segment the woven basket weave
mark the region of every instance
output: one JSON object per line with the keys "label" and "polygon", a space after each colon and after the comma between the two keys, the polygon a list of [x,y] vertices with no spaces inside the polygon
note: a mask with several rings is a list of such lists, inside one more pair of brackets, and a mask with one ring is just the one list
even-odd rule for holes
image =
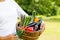
{"label": "woven basket weave", "polygon": [[24,40],[37,40],[38,38],[41,34],[40,30],[33,32],[31,32],[24,30],[24,32],[22,36],[19,38],[22,38]]}
{"label": "woven basket weave", "polygon": [[24,35],[21,37],[20,36],[21,39],[26,40],[37,40],[37,37],[32,37]]}
{"label": "woven basket weave", "polygon": [[40,36],[41,33],[39,29],[39,31],[31,32],[24,30],[23,36],[24,35],[32,37],[36,37]]}

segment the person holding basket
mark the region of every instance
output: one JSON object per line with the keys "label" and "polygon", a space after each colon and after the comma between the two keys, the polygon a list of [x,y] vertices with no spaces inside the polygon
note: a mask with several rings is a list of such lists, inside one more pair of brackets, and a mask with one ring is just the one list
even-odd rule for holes
{"label": "person holding basket", "polygon": [[[17,28],[18,30],[18,27],[16,27],[17,20],[18,16],[19,18],[21,14],[22,15],[25,16],[23,15],[27,16],[29,15],[25,12],[23,10],[14,0],[0,0],[0,40],[17,40],[16,31]],[[43,32],[45,28],[44,25],[44,24],[43,21],[40,28],[43,29],[40,31]],[[42,27],[43,27],[44,28],[42,28]]]}

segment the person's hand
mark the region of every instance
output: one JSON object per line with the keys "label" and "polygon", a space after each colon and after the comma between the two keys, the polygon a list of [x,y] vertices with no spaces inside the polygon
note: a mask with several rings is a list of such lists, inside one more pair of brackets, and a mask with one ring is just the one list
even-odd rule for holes
{"label": "person's hand", "polygon": [[15,34],[11,34],[9,35],[2,37],[4,36],[0,36],[0,40],[17,40],[17,36]]}
{"label": "person's hand", "polygon": [[0,40],[5,40],[5,37],[1,36],[0,35]]}
{"label": "person's hand", "polygon": [[5,40],[17,40],[17,36],[15,34],[11,34],[7,36],[6,35]]}
{"label": "person's hand", "polygon": [[40,32],[42,33],[45,29],[45,24],[43,20],[40,27]]}

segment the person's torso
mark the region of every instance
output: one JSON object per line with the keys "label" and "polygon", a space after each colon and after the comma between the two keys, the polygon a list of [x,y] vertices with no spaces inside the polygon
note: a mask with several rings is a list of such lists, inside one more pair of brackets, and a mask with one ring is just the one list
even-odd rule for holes
{"label": "person's torso", "polygon": [[15,32],[16,32],[16,27],[17,17],[17,13],[16,8],[12,3],[5,1],[7,2],[1,3],[0,4],[0,36],[5,36],[9,34],[11,34]]}

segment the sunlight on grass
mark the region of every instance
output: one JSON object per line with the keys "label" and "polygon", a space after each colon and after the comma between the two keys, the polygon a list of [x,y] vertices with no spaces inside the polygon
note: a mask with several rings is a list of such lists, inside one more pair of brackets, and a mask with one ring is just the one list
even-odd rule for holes
{"label": "sunlight on grass", "polygon": [[46,22],[46,28],[42,35],[40,36],[38,40],[60,40],[60,22],[54,22],[50,21],[52,22]]}

